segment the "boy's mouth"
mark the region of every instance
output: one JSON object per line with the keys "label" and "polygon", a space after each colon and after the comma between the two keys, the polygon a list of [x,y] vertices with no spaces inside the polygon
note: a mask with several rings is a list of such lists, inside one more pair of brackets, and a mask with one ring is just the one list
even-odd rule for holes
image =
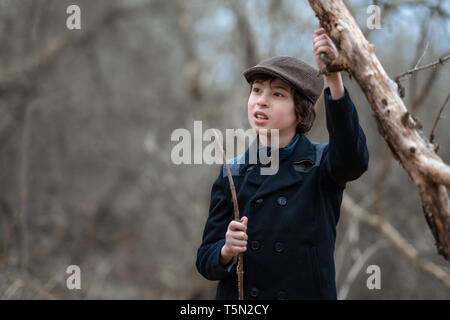
{"label": "boy's mouth", "polygon": [[269,119],[268,116],[264,113],[260,111],[256,111],[254,114],[254,119],[255,123],[260,124],[264,124]]}

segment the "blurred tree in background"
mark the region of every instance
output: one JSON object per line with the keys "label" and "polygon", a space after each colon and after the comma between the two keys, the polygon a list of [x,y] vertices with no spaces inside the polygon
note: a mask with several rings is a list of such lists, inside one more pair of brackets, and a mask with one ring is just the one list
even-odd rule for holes
{"label": "blurred tree in background", "polygon": [[[292,55],[315,65],[311,37],[319,22],[306,1],[284,0],[168,0],[78,1],[58,0],[0,0],[0,191],[0,297],[4,299],[210,299],[214,297],[216,283],[205,280],[196,272],[195,261],[208,211],[211,186],[218,173],[219,165],[174,165],[171,160],[171,133],[178,128],[185,128],[192,132],[194,120],[203,120],[203,129],[248,128],[246,107],[248,86],[241,72],[269,55]],[[343,208],[339,222],[336,249],[336,273],[339,298],[374,299],[409,298],[450,299],[450,288],[398,253],[378,230],[356,219]],[[375,52],[391,78],[417,65],[433,62],[450,51],[450,5],[444,1],[355,1],[345,1],[367,38],[375,45]],[[359,88],[344,73],[344,81],[358,110],[361,124],[367,136],[371,159],[369,169],[361,179],[348,185],[345,193],[369,212],[382,214],[424,259],[434,263],[445,273],[450,274],[450,265],[436,253],[433,238],[424,218],[417,190],[406,174],[392,157],[378,131],[369,106]],[[417,73],[402,81],[406,90],[405,103],[421,122],[427,136],[449,91],[449,66],[445,65]],[[448,113],[446,108],[435,134],[441,159],[450,162]],[[309,135],[311,141],[328,141],[322,97],[316,105],[316,123]],[[381,7],[382,29],[366,29],[367,8],[372,3]],[[81,30],[66,29],[67,7],[76,3],[81,9]],[[66,268],[73,264],[81,267],[81,290],[68,290]],[[366,268],[373,264],[380,266],[381,290],[368,290]]]}

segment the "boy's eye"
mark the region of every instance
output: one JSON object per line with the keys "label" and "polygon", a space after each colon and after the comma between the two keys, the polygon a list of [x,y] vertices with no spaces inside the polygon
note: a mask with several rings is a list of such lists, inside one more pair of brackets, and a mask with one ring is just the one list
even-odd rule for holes
{"label": "boy's eye", "polygon": [[[257,93],[261,92],[261,89],[257,87],[253,87],[252,90],[253,92]],[[279,92],[275,92],[274,95],[280,97],[284,97],[285,95],[283,93]]]}

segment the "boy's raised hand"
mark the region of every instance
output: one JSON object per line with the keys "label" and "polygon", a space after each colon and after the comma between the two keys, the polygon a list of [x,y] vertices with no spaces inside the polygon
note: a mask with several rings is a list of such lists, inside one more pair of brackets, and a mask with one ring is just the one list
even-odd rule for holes
{"label": "boy's raised hand", "polygon": [[320,71],[326,66],[323,62],[320,57],[320,53],[324,52],[330,60],[336,59],[338,55],[338,52],[332,41],[328,36],[323,28],[319,28],[315,30],[315,31],[312,37],[313,43],[313,48],[312,52],[315,53],[317,66],[318,66]]}
{"label": "boy's raised hand", "polygon": [[221,262],[224,264],[228,263],[233,257],[247,250],[247,243],[248,237],[246,233],[248,221],[248,217],[243,216],[240,221],[233,220],[229,223],[227,231],[225,237],[225,243],[221,250]]}
{"label": "boy's raised hand", "polygon": [[[332,61],[338,57],[338,52],[333,42],[328,36],[323,28],[317,28],[312,36],[313,44],[313,52],[315,55],[317,65],[320,71],[325,69],[325,64],[320,57],[321,52],[327,55],[328,59]],[[329,86],[332,99],[338,99],[344,96],[345,92],[340,72],[334,72],[325,74],[325,78]]]}

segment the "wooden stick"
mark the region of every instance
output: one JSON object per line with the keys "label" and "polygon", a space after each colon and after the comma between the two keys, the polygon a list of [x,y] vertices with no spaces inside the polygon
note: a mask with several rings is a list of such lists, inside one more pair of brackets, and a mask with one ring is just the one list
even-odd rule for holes
{"label": "wooden stick", "polygon": [[[232,175],[226,160],[225,152],[219,138],[217,131],[213,129],[214,134],[217,142],[222,152],[223,162],[226,169],[232,197],[233,202],[234,214],[234,221],[240,221],[240,216],[237,199],[234,182],[233,183]],[[238,257],[238,265],[237,269],[238,281],[238,292],[239,300],[244,300],[243,293],[243,278],[244,274],[243,267],[243,253],[240,253]]]}

